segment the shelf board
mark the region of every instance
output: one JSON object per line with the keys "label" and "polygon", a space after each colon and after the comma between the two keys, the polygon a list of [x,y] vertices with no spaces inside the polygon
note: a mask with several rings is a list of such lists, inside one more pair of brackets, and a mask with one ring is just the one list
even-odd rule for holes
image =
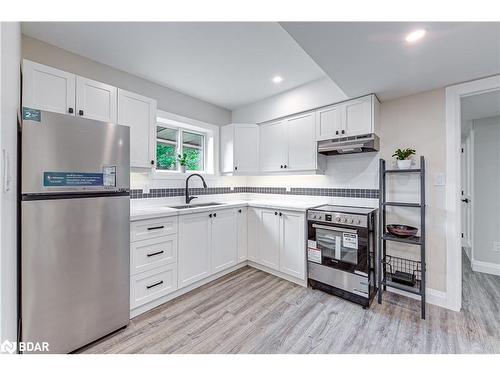
{"label": "shelf board", "polygon": [[418,295],[422,296],[422,292],[420,290],[420,283],[421,282],[417,281],[417,286],[413,287],[390,281],[392,280],[383,280],[382,283],[383,284],[389,287]]}
{"label": "shelf board", "polygon": [[417,203],[396,202],[383,202],[382,205],[387,206],[406,207],[411,207],[420,208],[421,206],[421,204]]}
{"label": "shelf board", "polygon": [[417,245],[421,245],[421,237],[419,236],[414,236],[406,238],[398,237],[389,233],[384,233],[382,237],[383,241],[384,240],[399,242],[404,243]]}
{"label": "shelf board", "polygon": [[417,169],[393,169],[385,170],[384,173],[420,173],[421,171],[421,169],[419,168]]}

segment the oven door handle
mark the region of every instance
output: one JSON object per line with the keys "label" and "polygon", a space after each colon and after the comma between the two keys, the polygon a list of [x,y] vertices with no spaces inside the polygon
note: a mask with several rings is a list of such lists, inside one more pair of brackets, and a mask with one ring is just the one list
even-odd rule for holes
{"label": "oven door handle", "polygon": [[359,231],[355,229],[343,228],[334,226],[330,226],[317,224],[312,224],[312,227],[318,229],[330,230],[334,231],[333,230],[350,233],[356,233]]}

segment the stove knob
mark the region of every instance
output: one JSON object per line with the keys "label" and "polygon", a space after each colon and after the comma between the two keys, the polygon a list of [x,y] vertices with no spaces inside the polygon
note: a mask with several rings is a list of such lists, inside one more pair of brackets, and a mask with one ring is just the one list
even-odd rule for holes
{"label": "stove knob", "polygon": [[358,225],[362,224],[361,223],[361,221],[359,218],[356,223]]}
{"label": "stove knob", "polygon": [[341,221],[341,218],[340,217],[336,217],[336,221],[339,222]]}
{"label": "stove knob", "polygon": [[354,220],[351,218],[350,220],[349,218],[349,223],[352,224],[353,224]]}
{"label": "stove knob", "polygon": [[347,218],[343,218],[343,223],[347,223]]}

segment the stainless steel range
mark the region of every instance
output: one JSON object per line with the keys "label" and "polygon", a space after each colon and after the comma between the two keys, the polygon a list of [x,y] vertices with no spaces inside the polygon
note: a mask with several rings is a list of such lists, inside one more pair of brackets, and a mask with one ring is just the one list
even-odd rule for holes
{"label": "stainless steel range", "polygon": [[375,231],[376,209],[370,208],[327,205],[323,205],[308,210],[308,279],[311,287],[322,290],[360,304],[366,309],[375,295]]}

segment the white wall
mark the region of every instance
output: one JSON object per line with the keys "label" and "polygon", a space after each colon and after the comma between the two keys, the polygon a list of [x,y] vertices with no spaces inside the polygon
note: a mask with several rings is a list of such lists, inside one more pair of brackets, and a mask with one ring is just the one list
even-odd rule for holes
{"label": "white wall", "polygon": [[323,78],[318,80],[310,82],[285,92],[236,109],[232,113],[232,123],[261,123],[278,118],[345,100],[347,97],[343,91],[329,78]]}
{"label": "white wall", "polygon": [[4,192],[4,177],[3,172],[1,177],[0,210],[1,214],[0,223],[0,342],[6,339],[13,341],[17,339],[17,269],[16,264],[17,244],[16,240],[17,212],[16,176],[17,142],[17,121],[19,109],[21,38],[19,23],[2,22],[0,28],[0,140],[1,148],[0,153],[2,172],[6,162],[4,152],[8,153],[8,157],[10,164],[10,173],[12,179],[9,191]]}
{"label": "white wall", "polygon": [[495,242],[500,247],[500,136],[500,116],[484,119],[474,120],[474,142],[473,146],[474,160],[474,171],[473,182],[474,186],[473,207],[474,238],[473,249],[473,261],[478,261],[493,264],[500,266],[500,248],[495,252]]}
{"label": "white wall", "polygon": [[159,109],[213,124],[224,125],[229,123],[231,114],[228,110],[200,100],[146,80],[131,74],[113,68],[43,42],[23,35],[22,40],[22,57],[33,61],[67,71],[149,97],[157,100]]}

